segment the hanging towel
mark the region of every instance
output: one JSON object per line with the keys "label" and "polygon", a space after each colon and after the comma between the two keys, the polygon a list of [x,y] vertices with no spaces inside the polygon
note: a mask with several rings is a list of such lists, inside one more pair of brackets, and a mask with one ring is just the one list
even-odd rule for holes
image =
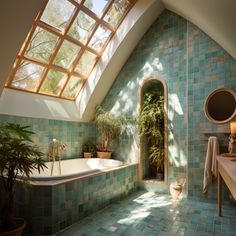
{"label": "hanging towel", "polygon": [[219,145],[217,137],[211,136],[208,140],[208,144],[206,157],[205,164],[204,174],[203,187],[203,192],[206,193],[208,189],[208,186],[211,184],[213,175],[216,179],[218,173],[216,156],[219,154]]}

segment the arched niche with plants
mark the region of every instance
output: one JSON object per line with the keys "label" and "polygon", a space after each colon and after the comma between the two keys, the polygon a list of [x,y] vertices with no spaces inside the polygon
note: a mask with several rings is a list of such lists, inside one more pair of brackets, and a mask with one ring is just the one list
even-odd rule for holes
{"label": "arched niche with plants", "polygon": [[166,121],[167,123],[166,114],[166,93],[165,88],[163,84],[160,80],[154,79],[149,79],[143,84],[141,91],[140,108],[139,113],[137,119],[138,127],[138,131],[140,138],[141,155],[142,175],[142,179],[152,179],[165,180],[166,178],[166,140]]}

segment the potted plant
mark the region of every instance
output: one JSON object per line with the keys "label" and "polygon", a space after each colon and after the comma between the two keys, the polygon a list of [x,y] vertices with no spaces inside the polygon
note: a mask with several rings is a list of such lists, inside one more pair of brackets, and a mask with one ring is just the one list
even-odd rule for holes
{"label": "potted plant", "polygon": [[104,110],[104,109],[100,106],[96,108],[95,117],[94,121],[98,131],[99,135],[99,143],[98,147],[97,156],[99,158],[110,158],[112,153],[109,149],[112,140],[118,139],[123,132],[126,124],[127,124],[127,117],[123,116],[116,116],[110,112]]}
{"label": "potted plant", "polygon": [[97,148],[95,144],[89,139],[85,141],[82,146],[83,154],[84,158],[87,158],[96,157]]}
{"label": "potted plant", "polygon": [[141,109],[137,119],[138,127],[138,132],[141,138],[145,137],[147,141],[148,152],[151,165],[155,170],[156,173],[154,175],[159,179],[163,179],[164,167],[164,158],[165,154],[164,149],[164,97],[160,93],[156,91],[146,92],[144,98]]}
{"label": "potted plant", "polygon": [[[29,126],[20,126],[19,124],[8,123],[0,125],[0,179],[1,183],[0,187],[1,191],[0,202],[1,202],[0,217],[0,235],[21,235],[21,231],[16,234],[9,234],[10,231],[16,232],[20,227],[23,232],[25,225],[25,220],[15,219],[15,208],[14,204],[15,200],[14,191],[15,184],[19,175],[29,177],[29,176],[33,169],[37,169],[39,171],[46,167],[42,158],[43,153],[39,151],[38,147],[34,145],[31,139],[31,135],[35,133],[28,130]],[[24,182],[23,178],[20,179]]]}

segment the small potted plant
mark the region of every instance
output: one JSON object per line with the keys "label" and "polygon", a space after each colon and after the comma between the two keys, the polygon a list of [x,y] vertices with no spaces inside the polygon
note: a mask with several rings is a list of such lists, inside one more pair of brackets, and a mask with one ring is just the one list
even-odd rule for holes
{"label": "small potted plant", "polygon": [[95,144],[89,139],[85,141],[82,146],[83,154],[84,158],[87,158],[96,157],[97,148]]}
{"label": "small potted plant", "polygon": [[104,110],[103,108],[99,106],[96,110],[95,116],[95,120],[94,121],[98,131],[99,135],[99,143],[98,147],[97,156],[99,158],[111,158],[112,153],[110,149],[109,151],[109,147],[112,140],[118,139],[125,129],[125,125],[127,124],[127,117],[123,116],[116,116],[113,114],[109,112]]}
{"label": "small potted plant", "polygon": [[[9,123],[5,124],[1,124],[0,127],[0,179],[1,183],[0,187],[1,191],[0,201],[1,205],[0,213],[0,235],[22,235],[22,232],[18,232],[19,230],[23,231],[25,226],[25,220],[15,218],[15,208],[14,204],[15,200],[14,190],[15,184],[19,176],[24,176],[29,177],[30,173],[35,169],[39,171],[46,167],[42,158],[43,157],[43,153],[39,151],[38,147],[34,145],[31,139],[31,135],[35,133],[28,130],[29,126],[21,126],[18,124]],[[9,234],[10,231],[17,234]],[[25,181],[22,178],[21,181]]]}

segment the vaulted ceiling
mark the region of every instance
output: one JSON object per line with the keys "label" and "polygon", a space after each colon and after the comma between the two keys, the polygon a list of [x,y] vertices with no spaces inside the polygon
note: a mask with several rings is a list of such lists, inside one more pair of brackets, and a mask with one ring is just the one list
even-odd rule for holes
{"label": "vaulted ceiling", "polygon": [[[30,1],[26,0],[17,1],[11,0],[0,2],[0,26],[1,30],[0,45],[0,93],[2,93],[0,100],[0,113],[15,115],[71,120],[89,120],[93,114],[94,102],[98,103],[102,101],[117,75],[130,54],[146,31],[159,15],[166,8],[184,17],[199,27],[211,37],[227,51],[232,57],[236,59],[236,32],[235,28],[236,16],[235,12],[236,4],[236,0],[159,0],[138,0],[134,7],[125,21],[118,31],[111,44],[104,53],[102,61],[106,63],[98,63],[91,75],[84,89],[75,102],[41,96],[30,94],[27,95],[23,92],[9,91],[9,89],[4,89],[5,82],[14,63],[15,58],[36,16],[39,11],[45,3],[45,0]],[[34,112],[35,105],[38,108]],[[103,93],[97,92],[102,89]],[[24,102],[24,106],[20,103]]]}

